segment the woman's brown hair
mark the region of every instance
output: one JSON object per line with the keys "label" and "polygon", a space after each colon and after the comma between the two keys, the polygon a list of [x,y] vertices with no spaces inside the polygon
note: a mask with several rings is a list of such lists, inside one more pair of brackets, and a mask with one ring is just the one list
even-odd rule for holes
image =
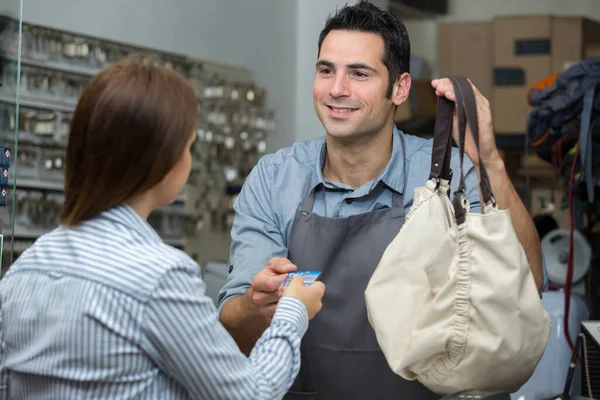
{"label": "woman's brown hair", "polygon": [[153,65],[152,60],[144,55],[134,55],[105,68],[86,85],[80,97],[72,119],[65,164],[65,202],[61,215],[63,225],[75,225],[92,217],[101,212],[122,204],[136,195],[152,188],[162,180],[181,157],[196,125],[197,101],[193,88],[186,80],[175,72],[166,68]]}

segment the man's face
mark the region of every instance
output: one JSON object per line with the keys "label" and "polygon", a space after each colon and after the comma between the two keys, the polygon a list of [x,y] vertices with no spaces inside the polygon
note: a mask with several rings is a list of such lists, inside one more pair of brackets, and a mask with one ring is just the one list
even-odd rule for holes
{"label": "man's face", "polygon": [[388,71],[382,60],[384,52],[384,41],[378,34],[340,30],[333,30],[327,35],[322,44],[316,68],[313,90],[313,101],[316,112],[328,135],[338,138],[355,138],[375,135],[380,132],[388,121],[393,120],[394,112],[394,103],[399,101],[397,94],[393,94],[391,99],[386,98],[388,83]]}

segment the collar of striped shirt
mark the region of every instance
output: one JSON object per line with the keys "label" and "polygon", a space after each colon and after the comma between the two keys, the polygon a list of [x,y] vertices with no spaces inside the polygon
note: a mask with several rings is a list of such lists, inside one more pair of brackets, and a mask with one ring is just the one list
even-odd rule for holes
{"label": "collar of striped shirt", "polygon": [[[108,220],[131,229],[132,229],[145,238],[158,242],[162,242],[161,238],[151,225],[129,205],[124,204],[100,213],[97,218]],[[161,211],[152,211],[155,213]]]}

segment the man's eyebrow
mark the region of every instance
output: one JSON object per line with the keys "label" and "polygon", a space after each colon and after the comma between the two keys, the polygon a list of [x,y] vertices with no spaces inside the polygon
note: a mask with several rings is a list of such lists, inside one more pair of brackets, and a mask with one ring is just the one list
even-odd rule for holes
{"label": "man's eyebrow", "polygon": [[352,63],[347,65],[347,67],[351,69],[364,69],[377,73],[377,70],[374,68],[364,63]]}
{"label": "man's eyebrow", "polygon": [[325,60],[318,60],[316,64],[316,67],[322,66],[331,68],[333,67],[333,63],[329,61]]}
{"label": "man's eyebrow", "polygon": [[[347,68],[354,69],[363,69],[371,71],[375,73],[379,72],[374,68],[364,63],[357,62],[355,63],[346,64]],[[326,60],[318,60],[316,64],[317,67],[321,66],[331,68],[333,68],[334,64],[330,61]]]}

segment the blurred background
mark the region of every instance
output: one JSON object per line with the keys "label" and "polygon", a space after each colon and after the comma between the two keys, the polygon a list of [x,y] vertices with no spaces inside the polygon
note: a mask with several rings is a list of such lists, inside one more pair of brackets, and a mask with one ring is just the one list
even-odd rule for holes
{"label": "blurred background", "polygon": [[[245,178],[261,156],[292,144],[325,135],[312,105],[312,84],[318,37],[327,16],[347,2],[338,0],[104,0],[1,0],[0,11],[0,221],[3,238],[2,274],[37,237],[55,227],[63,196],[63,160],[71,115],[82,87],[101,68],[136,50],[153,53],[164,64],[186,76],[196,86],[199,114],[193,175],[177,203],[154,212],[149,220],[165,241],[187,252],[199,262],[213,300],[227,277],[232,206]],[[598,202],[595,197],[600,175],[597,147],[600,106],[598,95],[600,44],[600,0],[372,0],[376,5],[397,15],[407,26],[411,41],[411,72],[413,83],[409,100],[397,109],[396,125],[407,133],[431,138],[435,119],[436,99],[429,80],[454,73],[466,74],[491,102],[497,141],[512,179],[535,221],[541,240],[552,287],[543,300],[553,319],[553,336],[535,376],[513,399],[543,399],[563,390],[572,349],[566,339],[587,338],[588,364],[579,364],[569,390],[574,394],[600,393],[600,349],[594,337],[600,333],[593,321],[598,319]],[[584,86],[590,100],[584,107]],[[567,93],[568,102],[556,101]]]}

